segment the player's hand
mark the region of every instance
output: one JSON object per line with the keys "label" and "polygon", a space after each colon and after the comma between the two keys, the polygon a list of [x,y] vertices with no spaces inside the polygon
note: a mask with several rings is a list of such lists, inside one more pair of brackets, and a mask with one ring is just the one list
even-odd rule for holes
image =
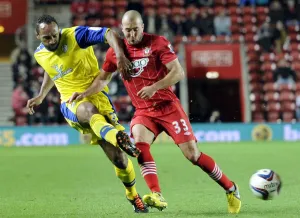
{"label": "player's hand", "polygon": [[118,72],[120,72],[122,76],[125,80],[131,80],[131,76],[133,73],[132,63],[127,59],[125,55],[123,55],[118,58],[117,59],[117,64]]}
{"label": "player's hand", "polygon": [[41,104],[43,100],[42,96],[38,96],[36,97],[35,97],[31,99],[28,100],[27,103],[26,107],[28,111],[29,114],[32,115],[35,113],[34,108],[33,110],[34,106],[37,106]]}
{"label": "player's hand", "polygon": [[74,92],[71,97],[67,100],[67,103],[72,103],[74,101],[79,101],[86,97],[84,93],[82,93]]}
{"label": "player's hand", "polygon": [[144,87],[137,93],[139,97],[141,97],[143,99],[147,100],[151,98],[156,92],[157,90],[152,86],[146,86]]}

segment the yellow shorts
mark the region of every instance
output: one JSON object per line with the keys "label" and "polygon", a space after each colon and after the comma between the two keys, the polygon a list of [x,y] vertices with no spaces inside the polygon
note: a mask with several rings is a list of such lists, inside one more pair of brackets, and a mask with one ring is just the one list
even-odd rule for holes
{"label": "yellow shorts", "polygon": [[92,134],[91,144],[97,144],[97,142],[100,138],[94,134],[93,130],[88,126],[83,127],[79,122],[76,115],[76,112],[79,105],[84,102],[89,102],[93,104],[98,110],[101,115],[103,116],[103,120],[112,125],[118,130],[125,130],[125,128],[120,124],[114,107],[110,99],[108,94],[103,91],[85,98],[79,101],[69,104],[65,102],[62,103],[60,108],[62,113],[69,125],[77,130],[83,134]]}

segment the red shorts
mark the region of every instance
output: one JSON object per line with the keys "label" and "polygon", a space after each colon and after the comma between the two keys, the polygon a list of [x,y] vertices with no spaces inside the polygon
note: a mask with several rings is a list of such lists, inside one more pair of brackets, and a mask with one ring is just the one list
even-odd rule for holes
{"label": "red shorts", "polygon": [[152,132],[153,132],[156,138],[163,130],[169,135],[170,135],[176,144],[184,143],[192,140],[196,140],[190,122],[179,101],[179,100],[171,102],[165,102],[154,108],[144,109],[137,109],[132,120],[130,126],[130,130],[136,124],[141,124],[146,127]]}

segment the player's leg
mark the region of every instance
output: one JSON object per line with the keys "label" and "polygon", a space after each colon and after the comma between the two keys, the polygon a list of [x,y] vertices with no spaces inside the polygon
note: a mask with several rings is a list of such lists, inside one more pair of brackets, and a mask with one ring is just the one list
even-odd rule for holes
{"label": "player's leg", "polygon": [[167,207],[167,203],[163,197],[161,191],[157,174],[156,164],[152,155],[150,151],[150,146],[156,137],[159,133],[159,131],[154,123],[146,117],[138,116],[134,117],[131,123],[131,131],[137,147],[141,152],[138,158],[138,162],[140,167],[141,173],[148,186],[151,191],[151,193],[147,195],[143,196],[143,200],[150,206],[162,210]]}
{"label": "player's leg", "polygon": [[132,162],[131,161],[122,150],[103,140],[99,140],[98,142],[101,147],[109,159],[114,165],[115,171],[118,178],[120,179],[124,186],[126,190],[126,196],[127,198],[134,207],[134,211],[138,213],[147,213],[148,211],[147,207],[143,202],[140,196],[137,192],[135,182],[135,173]]}
{"label": "player's leg", "polygon": [[166,132],[172,137],[175,142],[179,147],[184,155],[189,161],[198,166],[205,172],[225,190],[231,197],[228,201],[229,205],[228,206],[229,212],[234,213],[238,213],[241,205],[240,198],[237,186],[224,174],[214,160],[209,156],[199,151],[193,131],[191,125],[187,116],[183,110],[179,102],[174,102],[168,105],[168,110],[173,112],[168,115],[160,117],[158,122],[164,127]]}
{"label": "player's leg", "polygon": [[139,151],[136,147],[130,140],[127,134],[123,131],[118,130],[112,125],[107,122],[104,116],[100,114],[97,108],[91,103],[86,101],[81,103],[78,107],[76,113],[77,118],[81,125],[89,125],[92,130],[100,138],[101,138],[115,146],[119,146],[123,150],[129,155],[135,157],[139,156]]}
{"label": "player's leg", "polygon": [[205,155],[202,151],[201,153],[198,148],[195,140],[194,140],[187,142],[178,144],[179,147],[186,158],[194,164],[198,166],[205,172],[225,190],[227,195],[228,201],[228,211],[231,213],[238,213],[240,210],[241,204],[239,190],[238,191],[238,186],[230,180],[228,178],[222,171],[220,168],[212,158],[206,154]]}

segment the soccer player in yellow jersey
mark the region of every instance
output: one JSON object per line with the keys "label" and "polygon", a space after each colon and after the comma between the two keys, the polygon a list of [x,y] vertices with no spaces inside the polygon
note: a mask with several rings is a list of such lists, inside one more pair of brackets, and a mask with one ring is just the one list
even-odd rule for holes
{"label": "soccer player in yellow jersey", "polygon": [[147,213],[148,209],[137,192],[135,185],[135,172],[131,160],[125,155],[124,150],[129,156],[137,157],[140,152],[130,140],[127,134],[123,131],[124,127],[120,125],[113,106],[107,93],[109,88],[107,87],[102,91],[92,95],[85,93],[95,80],[100,74],[98,63],[93,50],[92,45],[106,42],[113,48],[117,55],[119,71],[125,76],[131,74],[131,65],[124,54],[122,41],[115,32],[105,27],[87,27],[81,26],[59,29],[57,22],[51,15],[43,15],[38,20],[36,26],[36,36],[41,42],[40,46],[35,50],[34,56],[37,62],[42,66],[45,71],[43,81],[39,95],[29,100],[27,104],[30,114],[34,113],[34,106],[41,104],[43,100],[52,87],[55,85],[61,96],[61,111],[70,126],[76,129],[82,133],[92,133],[92,138],[91,143],[100,145],[115,167],[116,174],[123,183],[126,190],[126,197],[134,207],[134,211],[138,213]]}

